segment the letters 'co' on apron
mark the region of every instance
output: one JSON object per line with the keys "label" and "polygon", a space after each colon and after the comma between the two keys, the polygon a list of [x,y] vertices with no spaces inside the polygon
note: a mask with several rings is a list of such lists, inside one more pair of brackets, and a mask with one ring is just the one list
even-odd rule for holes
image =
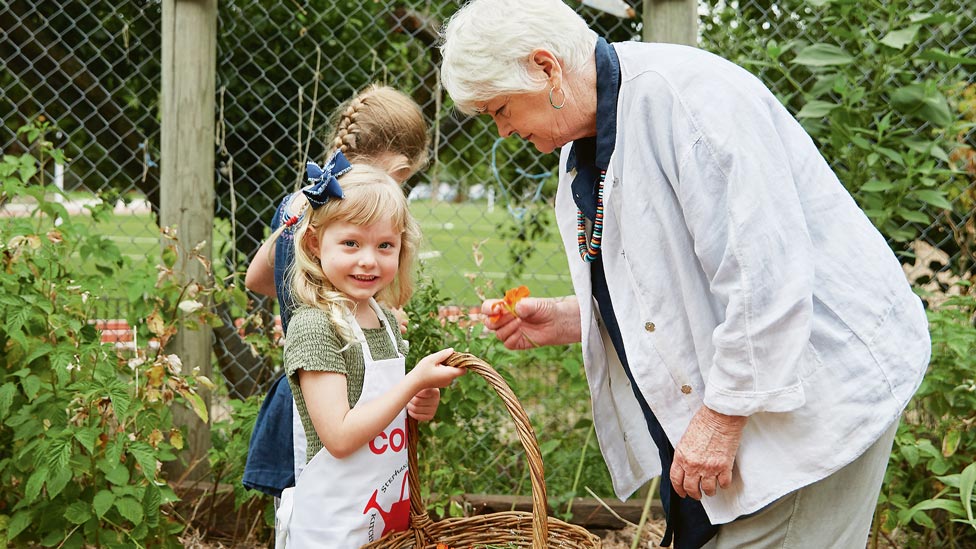
{"label": "letters 'co' on apron", "polygon": [[[353,549],[382,537],[385,533],[404,530],[408,527],[410,506],[407,479],[406,411],[402,410],[387,428],[366,445],[344,459],[336,459],[324,448],[315,455],[302,472],[295,488],[292,514],[288,531],[287,547],[295,549],[314,548]],[[365,365],[364,386],[358,403],[366,403],[384,394],[405,376],[405,357],[398,352],[397,359],[373,360],[359,324],[349,315],[354,333],[362,343]],[[382,321],[396,349],[396,339],[389,322],[375,301],[371,299],[370,305]]]}

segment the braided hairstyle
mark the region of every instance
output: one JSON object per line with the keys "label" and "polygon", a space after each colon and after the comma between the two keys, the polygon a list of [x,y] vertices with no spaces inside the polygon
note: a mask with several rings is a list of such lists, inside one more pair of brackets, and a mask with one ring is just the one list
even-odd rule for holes
{"label": "braided hairstyle", "polygon": [[[371,84],[337,108],[332,117],[332,126],[336,130],[328,141],[333,149],[340,149],[352,163],[369,163],[384,168],[391,174],[403,169],[410,176],[425,166],[428,160],[428,148],[429,144],[428,127],[419,105],[404,93],[385,85]],[[386,165],[393,156],[406,158],[405,163],[394,165]]]}

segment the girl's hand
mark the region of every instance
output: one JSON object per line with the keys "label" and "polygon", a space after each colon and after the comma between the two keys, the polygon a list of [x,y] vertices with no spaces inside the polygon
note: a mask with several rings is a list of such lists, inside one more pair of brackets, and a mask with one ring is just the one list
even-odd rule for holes
{"label": "girl's hand", "polygon": [[440,390],[437,388],[425,388],[418,392],[410,401],[407,405],[407,410],[409,415],[418,421],[430,421],[435,415],[439,404],[440,396]]}
{"label": "girl's hand", "polygon": [[465,369],[444,365],[443,362],[449,358],[454,352],[453,348],[449,348],[431,354],[420,360],[414,368],[408,375],[414,377],[419,385],[419,389],[430,388],[439,388],[449,386],[454,379],[465,373]]}

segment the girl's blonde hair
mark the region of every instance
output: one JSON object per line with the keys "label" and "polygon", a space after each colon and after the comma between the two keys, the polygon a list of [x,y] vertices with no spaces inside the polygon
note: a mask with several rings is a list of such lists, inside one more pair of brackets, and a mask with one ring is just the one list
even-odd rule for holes
{"label": "girl's blonde hair", "polygon": [[[366,163],[379,166],[392,173],[408,167],[410,176],[423,168],[428,160],[429,135],[428,126],[420,107],[414,100],[402,92],[391,87],[373,83],[342,104],[333,112],[331,120],[334,131],[327,142],[335,149],[341,150],[352,163]],[[405,163],[398,165],[385,165],[391,156],[405,156]]]}
{"label": "girl's blonde hair", "polygon": [[310,235],[316,235],[320,242],[323,229],[334,222],[347,222],[355,225],[366,226],[379,222],[392,222],[394,228],[401,236],[398,271],[392,283],[377,294],[376,299],[391,307],[402,307],[410,298],[414,289],[413,270],[421,238],[419,225],[409,212],[407,200],[399,185],[385,171],[370,165],[354,164],[351,170],[338,178],[343,194],[342,199],[330,199],[318,209],[309,209],[297,224],[293,243],[295,260],[285,278],[291,283],[291,295],[295,305],[303,304],[321,309],[329,315],[339,334],[347,343],[355,340],[346,316],[350,300],[325,277],[316,250],[310,249]]}

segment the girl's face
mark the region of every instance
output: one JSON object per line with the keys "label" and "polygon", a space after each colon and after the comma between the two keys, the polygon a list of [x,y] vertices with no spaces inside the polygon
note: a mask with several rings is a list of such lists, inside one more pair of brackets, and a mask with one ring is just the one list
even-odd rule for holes
{"label": "girl's face", "polygon": [[401,233],[395,229],[391,221],[385,220],[366,226],[343,222],[333,222],[323,229],[315,246],[322,270],[326,278],[361,309],[368,310],[368,300],[393,282],[398,272],[401,243]]}

